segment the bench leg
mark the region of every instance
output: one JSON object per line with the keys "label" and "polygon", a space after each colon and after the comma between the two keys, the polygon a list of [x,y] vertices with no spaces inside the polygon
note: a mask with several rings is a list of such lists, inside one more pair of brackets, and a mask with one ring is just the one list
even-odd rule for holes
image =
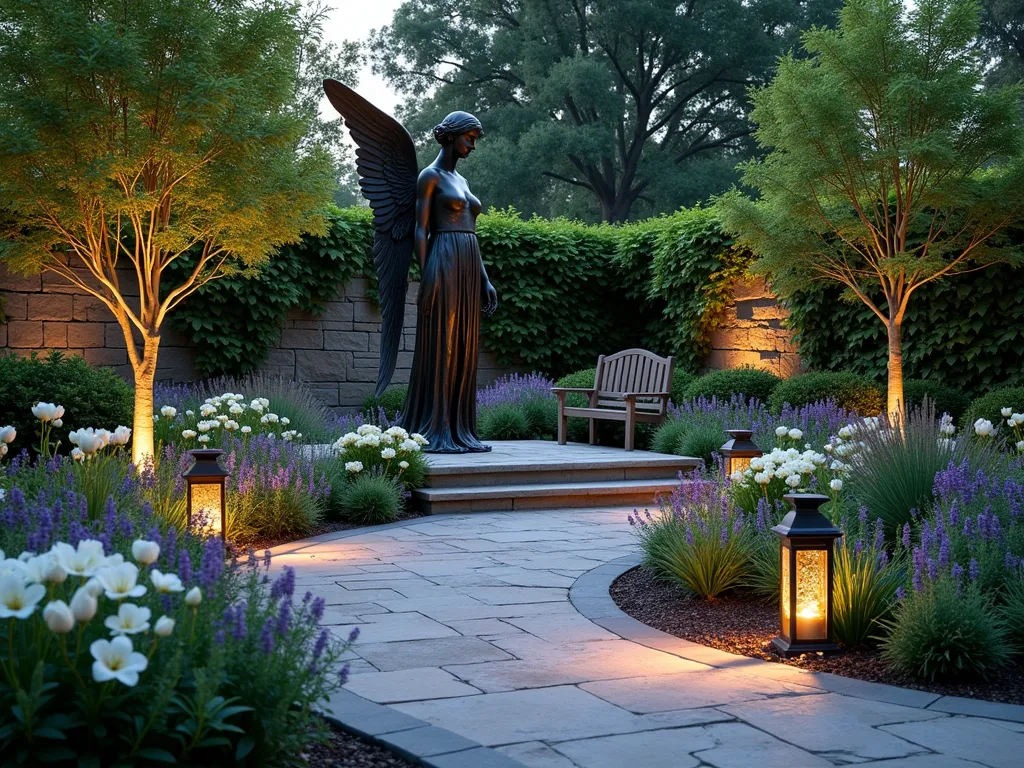
{"label": "bench leg", "polygon": [[560,407],[558,416],[557,439],[559,445],[565,445],[567,441],[567,420],[568,418]]}
{"label": "bench leg", "polygon": [[596,419],[590,418],[589,421],[589,444],[592,445],[596,444]]}
{"label": "bench leg", "polygon": [[634,411],[631,403],[627,408],[625,424],[625,451],[634,451],[634,438],[635,424]]}

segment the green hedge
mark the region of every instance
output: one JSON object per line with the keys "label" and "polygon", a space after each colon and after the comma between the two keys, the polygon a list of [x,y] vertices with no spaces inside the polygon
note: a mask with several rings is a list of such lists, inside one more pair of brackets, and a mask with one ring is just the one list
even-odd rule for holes
{"label": "green hedge", "polygon": [[992,391],[974,400],[967,411],[962,422],[963,431],[973,435],[973,424],[977,419],[982,418],[989,420],[998,428],[1000,436],[1006,436],[1010,434],[1010,429],[1006,424],[1006,420],[1001,414],[1001,408],[1011,408],[1013,412],[1024,413],[1024,387],[1003,387]]}
{"label": "green hedge", "polygon": [[906,405],[905,410],[922,406],[925,396],[931,401],[937,416],[947,412],[957,423],[969,406],[970,400],[965,394],[957,389],[929,380],[911,380],[904,380],[904,401]]}
{"label": "green hedge", "polygon": [[881,388],[870,378],[849,372],[822,371],[802,374],[783,381],[774,389],[770,399],[770,407],[773,412],[780,413],[786,402],[796,408],[821,401],[833,400],[842,408],[855,411],[862,416],[877,416],[884,410],[884,394]]}
{"label": "green hedge", "polygon": [[782,380],[773,374],[750,367],[742,367],[734,369],[714,371],[696,379],[684,390],[684,399],[709,398],[714,397],[721,401],[728,401],[735,393],[767,403],[773,392]]}

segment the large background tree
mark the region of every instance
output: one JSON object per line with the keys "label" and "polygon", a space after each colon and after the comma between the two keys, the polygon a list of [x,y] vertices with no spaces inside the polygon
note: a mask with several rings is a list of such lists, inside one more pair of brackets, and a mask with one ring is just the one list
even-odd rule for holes
{"label": "large background tree", "polygon": [[1020,0],[982,0],[982,11],[980,33],[980,40],[984,52],[990,59],[989,81],[998,84],[1012,84],[1024,79],[1024,2]]}
{"label": "large background tree", "polygon": [[[153,383],[162,328],[168,314],[202,285],[233,268],[254,269],[280,244],[297,241],[303,231],[323,232],[326,222],[321,209],[334,187],[332,160],[320,145],[299,149],[311,126],[308,114],[294,105],[301,39],[298,5],[278,0],[34,0],[0,0],[0,258],[17,271],[51,271],[104,303],[122,329],[135,377],[133,456],[137,461],[153,453]],[[194,266],[181,281],[164,281],[171,264],[188,252],[198,253]]]}
{"label": "large background tree", "polygon": [[596,0],[408,0],[396,12],[392,24],[374,35],[372,43],[375,66],[395,88],[410,96],[401,114],[415,136],[427,136],[428,129],[454,108],[475,112],[484,122],[487,146],[473,157],[473,188],[488,205],[513,205],[529,213],[577,215],[611,221],[674,209],[725,189],[736,178],[732,167],[752,148],[746,118],[746,87],[766,81],[779,54],[796,39],[796,31],[813,22],[831,22],[837,0]]}
{"label": "large background tree", "polygon": [[[802,37],[809,59],[784,58],[771,84],[753,93],[756,139],[770,154],[746,165],[743,182],[761,191],[755,202],[734,191],[719,202],[724,225],[759,256],[755,268],[771,276],[773,286],[783,297],[821,279],[844,285],[849,299],[864,302],[886,327],[888,342],[888,411],[902,413],[903,391],[901,329],[912,296],[922,285],[999,260],[1019,261],[1019,249],[1001,237],[1024,210],[1024,130],[1020,118],[1020,87],[982,88],[983,66],[977,45],[978,5],[972,0],[920,0],[909,13],[902,0],[848,0],[838,30],[814,29]],[[879,287],[884,300],[876,303],[869,293]]]}

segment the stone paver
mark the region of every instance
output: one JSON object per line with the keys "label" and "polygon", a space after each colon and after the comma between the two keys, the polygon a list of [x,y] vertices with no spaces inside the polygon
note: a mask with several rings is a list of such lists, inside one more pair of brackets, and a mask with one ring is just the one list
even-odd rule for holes
{"label": "stone paver", "polygon": [[1024,708],[946,697],[803,671],[728,654],[667,636],[624,616],[607,597],[608,584],[637,557],[624,510],[567,510],[442,515],[358,532],[341,532],[283,546],[270,568],[295,567],[298,585],[326,599],[329,628],[341,639],[356,625],[362,632],[349,660],[353,674],[346,689],[333,697],[327,709],[344,722],[443,768],[527,765],[536,768],[684,768],[688,766],[795,768],[851,764],[906,768],[999,768],[1024,764]]}

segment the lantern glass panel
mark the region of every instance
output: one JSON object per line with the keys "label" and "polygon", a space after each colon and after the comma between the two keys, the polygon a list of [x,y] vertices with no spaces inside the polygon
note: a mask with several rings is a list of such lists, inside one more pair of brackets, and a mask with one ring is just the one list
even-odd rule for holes
{"label": "lantern glass panel", "polygon": [[731,456],[729,459],[729,473],[731,474],[738,471],[741,472],[749,468],[752,457],[745,457]]}
{"label": "lantern glass panel", "polygon": [[205,526],[217,533],[221,532],[221,482],[206,483],[194,482],[190,484],[189,491],[191,495],[191,506],[193,519],[204,517]]}
{"label": "lantern glass panel", "polygon": [[796,551],[796,605],[797,639],[802,640],[827,640],[827,551],[822,549],[807,549]]}
{"label": "lantern glass panel", "polygon": [[790,549],[784,545],[780,546],[781,560],[781,582],[780,599],[781,621],[781,635],[787,640],[791,640],[790,636],[790,618],[791,614],[790,593]]}

